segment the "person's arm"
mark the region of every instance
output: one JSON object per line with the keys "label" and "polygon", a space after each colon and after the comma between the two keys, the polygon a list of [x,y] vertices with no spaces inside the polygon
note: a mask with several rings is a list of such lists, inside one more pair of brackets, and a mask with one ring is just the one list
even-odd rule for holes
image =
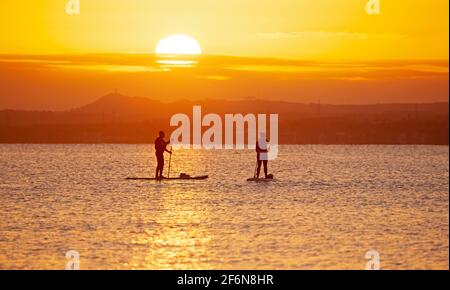
{"label": "person's arm", "polygon": [[268,153],[268,149],[267,148],[268,148],[268,144],[266,144],[266,148],[267,149],[262,149],[259,145],[259,141],[257,144],[257,152],[260,153]]}
{"label": "person's arm", "polygon": [[[269,150],[267,149],[261,149],[261,153],[268,153]],[[267,146],[267,148],[268,148],[268,147]]]}
{"label": "person's arm", "polygon": [[170,140],[167,142],[166,143],[165,151],[170,154],[172,154],[172,151],[167,149],[167,145],[171,144],[170,143]]}

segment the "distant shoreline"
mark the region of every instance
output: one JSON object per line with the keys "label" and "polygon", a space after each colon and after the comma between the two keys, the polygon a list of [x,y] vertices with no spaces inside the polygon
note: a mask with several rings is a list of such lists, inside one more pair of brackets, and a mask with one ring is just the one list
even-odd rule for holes
{"label": "distant shoreline", "polygon": [[228,101],[182,102],[167,104],[144,98],[130,97],[118,94],[110,94],[99,99],[95,102],[73,110],[60,112],[12,111],[0,111],[0,144],[150,144],[161,129],[170,134],[175,128],[170,126],[170,119],[174,114],[183,113],[191,116],[193,105],[201,105],[203,114],[213,113],[221,116],[225,114],[279,114],[279,144],[292,144],[363,145],[367,144],[382,145],[405,145],[409,144],[426,145],[449,145],[449,103],[356,105],[346,105],[308,104],[261,101]]}
{"label": "distant shoreline", "polygon": [[[309,143],[301,144],[287,143],[282,144],[278,144],[281,146],[406,146],[404,147],[411,146],[430,146],[445,147],[449,147],[449,144],[374,144],[376,143],[370,144],[329,144]],[[0,146],[3,145],[144,145],[153,146],[153,143],[4,143],[0,142]],[[224,149],[201,149],[200,150],[211,151],[215,151],[226,150]],[[252,150],[252,149],[239,150],[239,151]],[[200,151],[197,149],[188,149],[191,150]]]}

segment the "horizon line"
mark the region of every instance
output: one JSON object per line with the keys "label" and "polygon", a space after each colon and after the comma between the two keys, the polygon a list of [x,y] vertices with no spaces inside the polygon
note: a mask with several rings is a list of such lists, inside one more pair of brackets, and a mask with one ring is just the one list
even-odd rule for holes
{"label": "horizon line", "polygon": [[114,55],[127,56],[138,56],[161,57],[201,58],[204,57],[227,57],[232,58],[255,59],[275,60],[286,61],[293,61],[322,62],[331,62],[335,63],[348,62],[388,62],[403,61],[407,62],[412,61],[439,61],[450,62],[450,58],[438,58],[434,57],[424,58],[423,57],[419,58],[328,58],[306,57],[287,57],[268,55],[243,55],[231,54],[209,53],[203,53],[199,55],[182,54],[176,55],[170,55],[158,54],[154,52],[103,52],[88,51],[84,52],[56,53],[14,53],[4,52],[0,53],[0,61],[2,57],[22,57],[26,56],[35,57],[47,57],[51,56],[55,57],[72,56],[110,56]]}
{"label": "horizon line", "polygon": [[94,101],[74,107],[66,109],[53,110],[37,109],[22,109],[0,108],[0,112],[24,112],[47,113],[64,113],[79,109],[92,104],[104,98],[115,96],[119,96],[131,99],[145,99],[145,100],[159,103],[163,105],[170,105],[184,102],[191,103],[193,106],[200,105],[205,102],[225,102],[229,103],[250,102],[254,102],[254,101],[270,103],[287,104],[310,106],[314,105],[338,107],[356,107],[379,106],[405,106],[409,105],[413,106],[424,105],[450,104],[450,100],[444,101],[420,102],[393,102],[389,103],[385,102],[361,104],[342,104],[324,103],[319,100],[316,102],[298,102],[282,100],[272,100],[255,97],[243,98],[231,100],[222,99],[218,98],[191,100],[184,98],[165,102],[158,99],[144,96],[133,96],[127,95],[117,92],[112,92],[96,98]]}

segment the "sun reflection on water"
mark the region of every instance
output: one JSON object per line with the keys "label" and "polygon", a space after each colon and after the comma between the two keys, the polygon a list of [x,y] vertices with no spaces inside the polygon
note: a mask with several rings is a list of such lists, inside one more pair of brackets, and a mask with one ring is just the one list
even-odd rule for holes
{"label": "sun reflection on water", "polygon": [[208,212],[198,209],[191,209],[187,203],[182,200],[187,199],[193,193],[181,192],[174,193],[181,196],[178,200],[168,197],[162,199],[162,209],[156,213],[152,213],[152,218],[155,222],[142,233],[136,236],[131,240],[131,244],[143,247],[144,252],[137,252],[132,259],[130,267],[134,269],[171,269],[207,269],[212,268],[203,260],[207,256],[207,249],[211,247],[212,238],[205,225],[208,220]]}
{"label": "sun reflection on water", "polygon": [[[213,264],[206,258],[213,245],[214,236],[208,227],[211,219],[209,211],[199,203],[207,193],[200,191],[193,183],[191,188],[185,184],[168,184],[160,183],[158,189],[160,189],[159,210],[148,212],[146,218],[151,221],[145,230],[131,239],[131,244],[142,250],[136,252],[130,260],[132,261],[128,266],[132,269],[165,269],[169,270],[176,269],[213,269]],[[179,172],[194,172],[202,167],[203,159],[202,155],[191,156],[189,162],[185,162],[181,165],[175,160],[173,166],[176,176]],[[180,158],[190,154],[189,150],[178,150],[175,154]]]}

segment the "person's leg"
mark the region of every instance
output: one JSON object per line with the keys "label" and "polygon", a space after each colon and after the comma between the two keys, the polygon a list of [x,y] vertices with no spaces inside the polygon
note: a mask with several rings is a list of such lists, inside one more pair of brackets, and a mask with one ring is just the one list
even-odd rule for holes
{"label": "person's leg", "polygon": [[262,162],[263,161],[259,160],[257,162],[257,177],[259,180],[261,168]]}
{"label": "person's leg", "polygon": [[268,178],[268,160],[265,160],[263,161],[264,167],[265,178]]}
{"label": "person's leg", "polygon": [[160,159],[158,155],[156,155],[157,163],[156,169],[155,178],[159,178],[160,166]]}
{"label": "person's leg", "polygon": [[161,156],[160,165],[160,178],[163,178],[164,166],[165,166],[164,161],[164,156]]}
{"label": "person's leg", "polygon": [[158,163],[157,172],[157,177],[155,178],[161,178],[163,177],[164,161],[164,156],[162,155],[158,155],[157,158]]}

